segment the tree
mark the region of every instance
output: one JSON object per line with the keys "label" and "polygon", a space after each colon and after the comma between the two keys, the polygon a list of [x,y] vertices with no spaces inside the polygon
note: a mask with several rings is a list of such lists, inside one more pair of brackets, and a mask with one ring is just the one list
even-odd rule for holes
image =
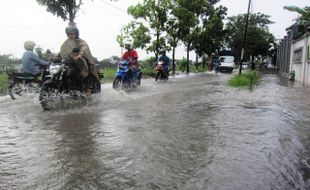
{"label": "tree", "polygon": [[246,52],[247,55],[252,55],[252,61],[254,57],[260,55],[264,57],[271,53],[269,53],[269,51],[273,46],[275,39],[273,35],[267,31],[263,30],[263,29],[251,26],[248,30],[248,39],[245,52]]}
{"label": "tree", "polygon": [[[157,59],[161,47],[165,47],[166,41],[163,35],[165,30],[165,26],[167,21],[167,16],[168,6],[171,0],[144,0],[142,4],[140,3],[134,6],[130,6],[127,11],[131,15],[136,19],[143,20],[139,22],[137,21],[132,23],[139,26],[131,26],[131,36],[136,44],[139,48],[145,46],[145,44],[135,42],[136,40],[141,41],[141,39],[136,39],[140,36],[139,34],[143,35],[142,40],[151,44],[146,46],[147,51],[154,52]],[[152,34],[155,39],[152,41]],[[148,32],[145,36],[145,32]]]}
{"label": "tree", "polygon": [[[195,49],[197,53],[202,53],[202,48],[200,48],[203,43],[208,43],[208,41],[204,42],[201,37],[206,36],[207,32],[206,32],[204,24],[208,23],[209,17],[210,19],[210,14],[215,13],[211,11],[214,10],[214,5],[220,0],[175,0],[176,4],[175,9],[172,14],[177,18],[179,25],[178,27],[181,41],[185,44],[187,51],[187,63],[186,72],[189,73],[189,54],[190,50],[194,50]],[[210,38],[209,42],[210,41],[215,40]]]}
{"label": "tree", "polygon": [[151,38],[149,28],[145,27],[143,23],[135,21],[132,21],[122,28],[122,31],[120,35],[117,35],[117,42],[119,43],[120,47],[124,47],[124,44],[129,42],[132,43],[135,48],[139,48],[143,49],[147,48],[147,44],[149,44],[151,40]]}
{"label": "tree", "polygon": [[306,6],[305,8],[302,8],[294,6],[284,6],[283,8],[289,11],[298,13],[299,15],[296,19],[297,22],[300,23],[305,23],[309,25],[310,23],[310,6]]}
{"label": "tree", "polygon": [[[268,25],[273,23],[269,18],[271,16],[259,13],[255,14],[249,14],[249,22],[247,36],[247,41],[245,49],[245,57],[260,55],[264,56],[268,54],[268,52],[274,41],[274,36],[269,32]],[[232,17],[228,17],[228,23],[226,24],[226,28],[228,36],[227,41],[228,46],[232,48],[232,50],[236,52],[240,55],[242,47],[244,31],[246,19],[246,14],[241,14]]]}
{"label": "tree", "polygon": [[80,8],[80,7],[82,4],[82,0],[37,0],[38,3],[43,6],[46,6],[47,8],[46,10],[54,15],[61,18],[65,21],[69,21],[68,20],[73,23],[77,13]]}
{"label": "tree", "polygon": [[10,70],[14,69],[13,70],[17,67],[20,62],[20,60],[16,58],[13,57],[12,54],[2,54],[4,55],[0,55],[0,73],[3,72],[8,71],[6,70]]}
{"label": "tree", "polygon": [[166,31],[167,33],[167,42],[170,46],[172,49],[172,73],[174,76],[175,72],[175,50],[178,45],[180,38],[180,30],[178,28],[178,20],[172,15],[168,18]]}
{"label": "tree", "polygon": [[[194,39],[195,35],[198,31],[199,30],[195,27],[198,25],[199,21],[197,16],[195,12],[194,11],[195,6],[190,6],[192,2],[185,0],[186,1],[180,0],[176,0],[175,2],[175,6],[172,12],[173,15],[177,20],[178,38],[183,42],[186,47],[187,52],[187,56],[186,73],[189,73],[189,53],[191,49],[191,46]],[[194,5],[194,1],[193,4],[191,5]]]}
{"label": "tree", "polygon": [[196,50],[199,56],[204,55],[202,54],[207,54],[210,59],[212,53],[215,52],[219,51],[222,46],[223,48],[223,43],[225,39],[226,32],[224,29],[224,25],[223,21],[225,17],[227,10],[227,8],[222,6],[215,8],[211,5],[208,10],[208,14],[203,16],[202,19],[202,24],[201,31],[197,38],[195,43],[194,44]]}

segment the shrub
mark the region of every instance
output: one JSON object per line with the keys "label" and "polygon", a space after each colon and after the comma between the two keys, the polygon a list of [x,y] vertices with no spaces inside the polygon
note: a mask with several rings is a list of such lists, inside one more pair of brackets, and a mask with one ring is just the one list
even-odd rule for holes
{"label": "shrub", "polygon": [[0,76],[0,94],[5,94],[7,90],[7,75],[3,73],[1,73]]}
{"label": "shrub", "polygon": [[256,72],[257,71],[249,71],[245,73],[240,75],[234,75],[229,81],[228,79],[228,83],[230,86],[237,87],[248,87],[252,88],[255,84],[257,84],[259,77]]}

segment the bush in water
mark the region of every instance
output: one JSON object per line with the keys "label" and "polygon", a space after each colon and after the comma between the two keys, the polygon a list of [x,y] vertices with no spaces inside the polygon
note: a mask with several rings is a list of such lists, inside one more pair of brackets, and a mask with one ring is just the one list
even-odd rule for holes
{"label": "bush in water", "polygon": [[236,87],[248,87],[252,88],[253,86],[257,84],[259,77],[256,72],[257,71],[249,71],[245,73],[240,75],[234,75],[232,78],[228,80],[228,84],[231,86]]}

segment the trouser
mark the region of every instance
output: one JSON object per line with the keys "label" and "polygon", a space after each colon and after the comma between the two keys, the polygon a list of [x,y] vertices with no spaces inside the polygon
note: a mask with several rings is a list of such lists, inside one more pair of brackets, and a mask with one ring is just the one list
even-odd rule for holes
{"label": "trouser", "polygon": [[134,65],[129,65],[129,77],[132,78],[137,70],[138,70],[138,66]]}
{"label": "trouser", "polygon": [[84,80],[88,75],[89,73],[89,68],[87,62],[84,58],[82,58],[78,60],[77,59],[76,63],[79,69],[80,73],[80,74]]}

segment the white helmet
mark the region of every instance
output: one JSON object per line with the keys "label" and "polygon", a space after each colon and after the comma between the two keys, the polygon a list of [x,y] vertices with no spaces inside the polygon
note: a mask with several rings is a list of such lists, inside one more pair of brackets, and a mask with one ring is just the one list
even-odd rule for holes
{"label": "white helmet", "polygon": [[130,43],[126,43],[124,44],[125,48],[126,49],[133,49],[133,45]]}
{"label": "white helmet", "polygon": [[35,42],[31,41],[26,41],[25,40],[24,45],[25,50],[33,50],[36,45]]}
{"label": "white helmet", "polygon": [[133,49],[133,44],[131,39],[127,40],[129,39],[127,39],[124,44],[125,49]]}

